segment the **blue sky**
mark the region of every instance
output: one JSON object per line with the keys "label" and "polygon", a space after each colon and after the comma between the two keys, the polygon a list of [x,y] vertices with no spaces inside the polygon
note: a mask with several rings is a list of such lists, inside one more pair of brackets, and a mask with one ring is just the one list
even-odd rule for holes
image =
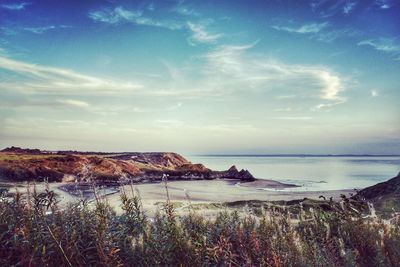
{"label": "blue sky", "polygon": [[205,153],[351,153],[400,154],[400,2],[387,0],[363,1],[359,0],[333,1],[324,0],[294,1],[238,1],[13,1],[0,1],[0,146],[18,146],[51,149],[70,149],[116,151],[175,151],[188,154]]}

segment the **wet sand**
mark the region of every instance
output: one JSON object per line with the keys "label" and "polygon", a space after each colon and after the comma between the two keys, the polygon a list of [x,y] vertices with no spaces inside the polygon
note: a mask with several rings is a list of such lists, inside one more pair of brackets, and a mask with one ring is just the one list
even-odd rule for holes
{"label": "wet sand", "polygon": [[[339,200],[341,194],[348,194],[353,192],[353,190],[315,191],[298,191],[292,192],[288,191],[276,190],[272,183],[271,190],[259,190],[260,183],[247,184],[243,185],[238,184],[239,181],[231,180],[199,180],[197,181],[172,181],[168,182],[168,191],[171,202],[179,202],[183,208],[190,203],[194,205],[199,204],[205,204],[231,202],[242,200],[259,200],[263,201],[290,200],[308,198],[318,199],[322,195],[327,198],[332,197]],[[151,183],[149,184],[134,184],[133,186],[127,185],[121,187],[120,190],[124,190],[130,195],[132,191],[132,187],[135,194],[140,194],[144,210],[151,216],[161,207],[160,203],[166,202],[166,189],[164,183]],[[80,198],[72,195],[59,188],[64,183],[50,183],[49,187],[57,194],[60,201],[60,207],[64,207],[69,203],[77,202]],[[115,210],[118,214],[122,212],[119,192],[105,196],[106,200]],[[44,183],[36,183],[37,191],[41,191],[45,189]],[[24,183],[17,189],[21,192],[26,192],[26,183]],[[218,212],[218,209],[214,209],[211,213]],[[266,183],[261,183],[264,187]]]}
{"label": "wet sand", "polygon": [[[355,191],[352,190],[319,191],[299,192],[295,192],[276,190],[261,190],[256,186],[242,186],[237,184],[238,181],[226,180],[214,180],[210,181],[203,180],[199,181],[178,181],[168,182],[168,191],[171,202],[181,202],[185,205],[192,204],[205,204],[230,202],[242,200],[259,200],[264,201],[291,200],[307,198],[317,199],[322,195],[327,198],[332,197],[339,200],[341,194],[348,194]],[[160,206],[156,203],[161,203],[166,201],[166,189],[164,183],[158,183],[156,184],[144,184],[134,185],[135,190],[139,192],[144,208],[151,214]],[[115,209],[117,213],[121,213],[119,195],[117,194],[107,196],[107,200]],[[131,190],[131,186],[124,186],[124,190],[129,193]],[[207,209],[206,213],[213,212]],[[215,211],[218,212],[217,208]]]}

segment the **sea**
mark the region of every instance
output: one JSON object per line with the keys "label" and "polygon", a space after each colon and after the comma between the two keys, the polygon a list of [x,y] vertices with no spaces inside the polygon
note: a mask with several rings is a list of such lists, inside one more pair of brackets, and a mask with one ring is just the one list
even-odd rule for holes
{"label": "sea", "polygon": [[[314,155],[312,156],[302,155],[202,155],[198,155],[186,157],[194,163],[201,163],[213,170],[226,170],[234,165],[239,169],[248,169],[257,179],[270,179],[285,183],[295,184],[301,187],[282,189],[285,191],[317,191],[351,189],[361,189],[387,180],[396,176],[400,171],[400,156],[322,156]],[[259,188],[265,190],[273,190],[266,188]]]}

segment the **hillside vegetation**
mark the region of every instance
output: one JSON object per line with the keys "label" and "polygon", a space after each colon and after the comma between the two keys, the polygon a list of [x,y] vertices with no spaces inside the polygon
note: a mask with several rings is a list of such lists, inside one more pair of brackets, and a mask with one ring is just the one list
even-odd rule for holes
{"label": "hillside vegetation", "polygon": [[366,188],[362,190],[358,193],[358,196],[363,198],[373,204],[377,211],[381,216],[387,217],[391,217],[395,213],[400,213],[400,172],[397,176],[389,180]]}
{"label": "hillside vegetation", "polygon": [[94,180],[106,182],[140,182],[161,180],[163,174],[168,174],[171,180],[175,179],[179,180],[188,179],[207,179],[226,178],[239,179],[243,181],[252,181],[256,179],[246,170],[238,171],[234,166],[226,171],[213,171],[201,164],[194,164],[189,161],[177,153],[167,152],[159,152],[143,153],[135,152],[113,153],[102,153],[71,151],[61,151],[55,152],[45,151],[41,151],[37,149],[24,149],[16,147],[11,147],[0,151],[0,179],[16,182],[25,181],[42,181],[46,179],[51,182],[90,182]]}

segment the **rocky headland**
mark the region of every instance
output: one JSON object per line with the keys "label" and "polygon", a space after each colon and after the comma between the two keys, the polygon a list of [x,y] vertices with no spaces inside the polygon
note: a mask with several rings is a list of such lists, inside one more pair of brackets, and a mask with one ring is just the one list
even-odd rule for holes
{"label": "rocky headland", "polygon": [[17,147],[10,147],[0,151],[0,179],[8,181],[18,182],[29,181],[42,181],[46,179],[50,182],[90,182],[94,181],[106,184],[109,183],[117,183],[132,182],[136,183],[145,182],[153,182],[160,181],[164,175],[167,175],[169,180],[211,180],[220,178],[240,180],[242,182],[250,182],[256,180],[250,172],[246,170],[239,170],[234,166],[225,171],[214,171],[206,167],[202,164],[194,164],[189,161],[177,153],[167,152],[151,152],[147,153],[131,152],[116,153],[68,151],[42,151],[38,149],[25,149]]}

